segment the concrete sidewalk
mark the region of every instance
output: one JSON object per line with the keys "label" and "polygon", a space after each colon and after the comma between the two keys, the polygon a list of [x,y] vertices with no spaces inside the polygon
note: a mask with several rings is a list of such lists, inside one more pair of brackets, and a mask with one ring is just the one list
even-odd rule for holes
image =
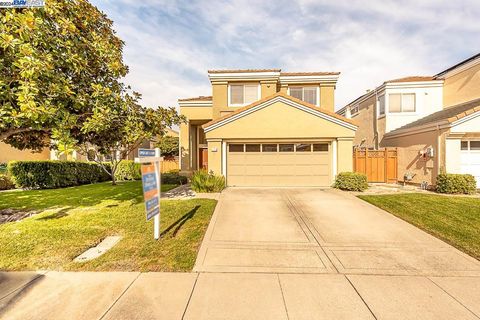
{"label": "concrete sidewalk", "polygon": [[50,272],[46,273],[13,272],[0,274],[0,319],[7,319],[159,319],[399,319],[480,319],[480,277],[442,277],[318,274],[231,273],[130,273]]}

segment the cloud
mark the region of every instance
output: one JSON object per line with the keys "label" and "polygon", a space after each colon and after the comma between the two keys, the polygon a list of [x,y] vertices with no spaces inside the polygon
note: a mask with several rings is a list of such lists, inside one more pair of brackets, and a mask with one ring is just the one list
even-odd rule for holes
{"label": "cloud", "polygon": [[163,105],[176,105],[177,98],[212,94],[206,71],[215,68],[263,68],[278,67],[286,71],[342,71],[335,96],[338,109],[361,94],[389,79],[410,75],[432,75],[477,52],[480,41],[480,26],[476,18],[480,15],[480,4],[477,0],[454,1],[432,0],[416,1],[412,0],[396,1],[389,0],[361,1],[343,0],[251,1],[247,0],[217,1],[204,0],[192,1],[146,0],[95,0],[92,2],[114,20],[114,26],[120,37],[126,41],[125,60],[130,67],[130,73],[126,79],[135,89],[143,94],[143,103],[150,106]]}

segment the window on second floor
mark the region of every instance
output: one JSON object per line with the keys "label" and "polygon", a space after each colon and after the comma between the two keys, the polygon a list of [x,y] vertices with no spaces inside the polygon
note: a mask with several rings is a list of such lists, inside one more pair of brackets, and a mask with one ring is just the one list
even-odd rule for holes
{"label": "window on second floor", "polygon": [[378,98],[378,106],[379,112],[378,110],[379,116],[381,116],[385,114],[385,95],[383,95]]}
{"label": "window on second floor", "polygon": [[317,100],[317,92],[318,88],[316,87],[303,87],[296,86],[292,87],[289,87],[289,95],[293,97],[301,100],[314,105],[318,105]]}
{"label": "window on second floor", "polygon": [[229,105],[244,105],[252,103],[259,100],[259,84],[233,84],[229,86]]}
{"label": "window on second floor", "polygon": [[391,113],[410,112],[415,112],[416,110],[416,106],[415,95],[414,93],[402,94],[404,93],[400,94],[389,94],[389,112]]}
{"label": "window on second floor", "polygon": [[359,105],[356,105],[352,107],[350,113],[351,113],[351,117],[352,116],[356,115],[359,111]]}

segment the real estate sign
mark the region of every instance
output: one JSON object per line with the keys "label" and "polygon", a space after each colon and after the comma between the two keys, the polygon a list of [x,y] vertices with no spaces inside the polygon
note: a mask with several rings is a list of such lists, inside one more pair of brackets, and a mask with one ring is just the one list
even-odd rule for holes
{"label": "real estate sign", "polygon": [[157,181],[158,180],[157,175],[158,173],[154,164],[142,164],[141,168],[143,189],[145,204],[147,221],[151,219],[155,216],[159,214],[159,206],[160,200],[159,187]]}

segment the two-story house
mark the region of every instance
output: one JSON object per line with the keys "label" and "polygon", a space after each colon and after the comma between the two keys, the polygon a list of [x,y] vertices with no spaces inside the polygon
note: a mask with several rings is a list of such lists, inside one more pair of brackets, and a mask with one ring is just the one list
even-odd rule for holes
{"label": "two-story house", "polygon": [[338,172],[352,171],[352,148],[357,126],[354,121],[334,113],[334,95],[339,73],[331,72],[287,73],[277,69],[263,69],[261,70],[209,70],[208,74],[212,87],[212,95],[193,98],[179,99],[180,113],[187,118],[188,122],[180,126],[180,165],[183,173],[190,174],[194,171],[203,168],[216,174],[226,176],[227,186],[330,186]]}
{"label": "two-story house", "polygon": [[426,182],[431,185],[435,184],[436,176],[440,173],[469,173],[476,177],[477,183],[480,187],[480,54],[477,54],[431,77],[411,77],[388,81],[345,106],[337,113],[356,120],[359,125],[354,142],[354,146],[375,149],[385,147],[396,147],[398,151],[398,164],[399,180],[403,180],[404,173],[413,173],[413,183]]}

